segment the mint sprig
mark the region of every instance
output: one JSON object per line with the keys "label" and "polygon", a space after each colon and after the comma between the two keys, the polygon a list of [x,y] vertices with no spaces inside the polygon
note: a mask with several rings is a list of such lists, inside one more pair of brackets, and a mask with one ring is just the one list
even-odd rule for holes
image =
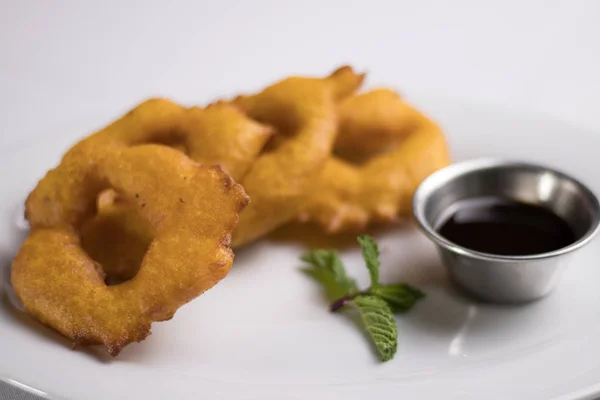
{"label": "mint sprig", "polygon": [[301,259],[310,265],[302,270],[315,279],[324,287],[326,297],[330,302],[330,310],[334,312],[351,305],[358,309],[365,327],[376,348],[382,361],[387,361],[394,357],[397,347],[397,328],[393,316],[393,312],[408,312],[420,298],[424,297],[424,293],[418,289],[405,283],[383,285],[379,283],[379,271],[380,265],[378,245],[372,237],[365,235],[358,237],[358,241],[362,248],[362,255],[371,278],[371,284],[366,290],[359,290],[355,280],[348,276],[338,253],[334,250],[317,249],[305,254]]}

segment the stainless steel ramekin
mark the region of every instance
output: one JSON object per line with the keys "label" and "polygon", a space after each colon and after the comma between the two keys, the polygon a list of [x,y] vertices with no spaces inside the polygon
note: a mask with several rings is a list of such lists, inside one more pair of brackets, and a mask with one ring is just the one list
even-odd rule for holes
{"label": "stainless steel ramekin", "polygon": [[[437,246],[443,262],[448,269],[450,278],[460,287],[480,298],[491,302],[510,303],[530,301],[548,294],[555,286],[574,252],[590,242],[598,230],[600,219],[600,204],[591,190],[574,178],[553,169],[528,163],[493,159],[479,159],[454,164],[436,172],[422,182],[413,197],[413,210],[415,217],[423,231]],[[450,209],[459,201],[480,196],[496,196],[545,207],[564,219],[575,233],[576,241],[568,246],[551,252],[522,256],[508,256],[483,253],[457,245],[440,235],[437,230]]]}

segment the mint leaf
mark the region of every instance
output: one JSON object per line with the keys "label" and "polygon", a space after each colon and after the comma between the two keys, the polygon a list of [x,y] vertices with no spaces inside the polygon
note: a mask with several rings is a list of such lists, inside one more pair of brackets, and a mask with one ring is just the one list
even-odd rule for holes
{"label": "mint leaf", "polygon": [[418,300],[426,296],[423,292],[416,288],[404,283],[398,283],[400,284],[382,285],[375,287],[370,290],[370,294],[378,296],[384,300],[392,310],[394,312],[406,312],[410,310]]}
{"label": "mint leaf", "polygon": [[392,312],[385,301],[377,297],[360,295],[351,302],[356,306],[360,313],[363,322],[379,354],[381,361],[387,361],[393,358],[397,350],[397,327]]}
{"label": "mint leaf", "polygon": [[379,269],[380,265],[379,256],[379,249],[377,244],[374,239],[370,236],[366,235],[362,235],[357,238],[359,243],[362,248],[362,255],[370,274],[371,282],[371,287],[377,287],[379,280]]}
{"label": "mint leaf", "polygon": [[303,271],[321,283],[325,291],[325,295],[329,301],[333,301],[357,291],[357,285],[355,280],[347,276],[344,266],[337,252],[332,250],[317,249],[309,252],[302,256],[301,260],[309,264],[311,267],[304,268]]}

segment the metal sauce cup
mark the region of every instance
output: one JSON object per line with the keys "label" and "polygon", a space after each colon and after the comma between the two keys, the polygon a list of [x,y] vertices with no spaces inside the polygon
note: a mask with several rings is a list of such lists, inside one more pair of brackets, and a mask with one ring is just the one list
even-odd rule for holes
{"label": "metal sauce cup", "polygon": [[[555,286],[574,252],[590,242],[598,230],[600,218],[600,204],[591,190],[575,179],[563,173],[540,165],[492,159],[480,159],[454,164],[436,172],[424,180],[415,192],[413,199],[413,212],[422,230],[436,245],[452,280],[460,287],[484,300],[501,303],[513,303],[535,300],[549,293]],[[546,253],[521,256],[506,256],[479,252],[458,245],[441,236],[437,231],[451,207],[459,201],[482,196],[495,196],[545,207],[566,221],[576,235],[576,241],[566,247]]]}

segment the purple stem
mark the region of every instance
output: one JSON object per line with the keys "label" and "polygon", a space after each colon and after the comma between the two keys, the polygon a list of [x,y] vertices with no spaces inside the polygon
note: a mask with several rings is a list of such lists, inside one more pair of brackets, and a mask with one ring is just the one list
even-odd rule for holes
{"label": "purple stem", "polygon": [[368,291],[362,291],[354,293],[342,297],[332,302],[329,307],[331,312],[335,312],[342,308],[346,305],[347,302],[351,301],[357,297],[361,295],[369,294],[368,293]]}

